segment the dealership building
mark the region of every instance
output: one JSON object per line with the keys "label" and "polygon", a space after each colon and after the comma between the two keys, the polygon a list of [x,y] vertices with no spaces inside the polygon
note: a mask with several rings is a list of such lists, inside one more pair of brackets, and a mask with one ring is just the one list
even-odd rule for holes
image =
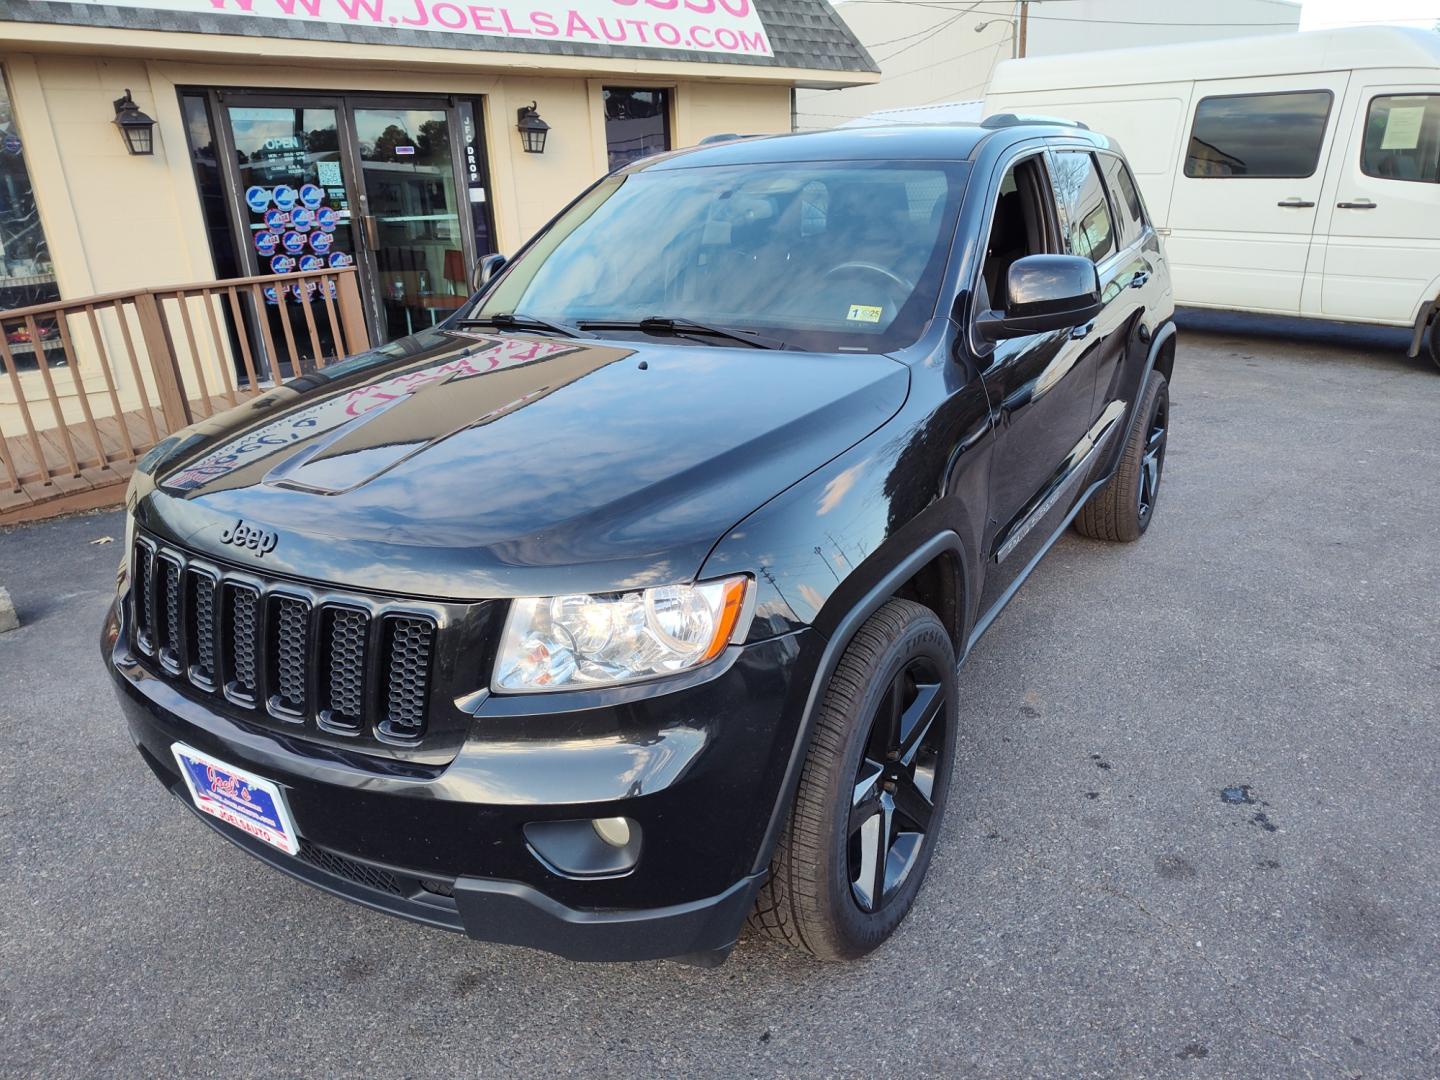
{"label": "dealership building", "polygon": [[384,341],[433,323],[457,307],[479,256],[512,251],[587,184],[627,161],[720,134],[790,131],[794,89],[860,85],[878,78],[875,65],[825,0],[522,0],[481,4],[425,0],[117,0],[103,3],[0,0],[0,311],[137,289],[353,265],[371,341]]}

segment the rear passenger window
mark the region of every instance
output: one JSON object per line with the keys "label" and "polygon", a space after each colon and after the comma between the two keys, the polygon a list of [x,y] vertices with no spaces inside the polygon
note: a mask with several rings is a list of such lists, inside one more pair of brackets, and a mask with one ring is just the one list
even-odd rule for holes
{"label": "rear passenger window", "polygon": [[1106,154],[1100,156],[1101,165],[1115,211],[1120,221],[1120,232],[1122,243],[1127,245],[1143,232],[1145,220],[1143,205],[1133,178],[1126,163],[1116,156]]}
{"label": "rear passenger window", "polygon": [[1413,182],[1440,183],[1440,95],[1385,95],[1372,98],[1367,116],[1361,159],[1362,171],[1369,176]]}
{"label": "rear passenger window", "polygon": [[1115,230],[1098,170],[1093,155],[1082,151],[1060,151],[1055,154],[1054,182],[1071,252],[1101,262],[1116,250]]}
{"label": "rear passenger window", "polygon": [[1327,90],[1246,95],[1219,96],[1203,98],[1197,107],[1184,169],[1187,178],[1304,178],[1315,174],[1327,125],[1333,95]]}

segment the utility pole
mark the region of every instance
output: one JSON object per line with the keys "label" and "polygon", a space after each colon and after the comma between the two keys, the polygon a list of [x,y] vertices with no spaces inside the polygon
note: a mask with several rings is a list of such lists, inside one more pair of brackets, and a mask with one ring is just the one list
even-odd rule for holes
{"label": "utility pole", "polygon": [[1016,42],[1016,58],[1022,58],[1026,57],[1026,45],[1028,22],[1028,12],[1029,0],[1020,0],[1019,10],[1018,32]]}

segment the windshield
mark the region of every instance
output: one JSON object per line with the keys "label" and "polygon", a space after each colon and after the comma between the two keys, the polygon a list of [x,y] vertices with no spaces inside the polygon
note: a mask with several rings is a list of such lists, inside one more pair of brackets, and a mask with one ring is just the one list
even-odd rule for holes
{"label": "windshield", "polygon": [[468,317],[481,318],[507,313],[570,324],[632,322],[657,317],[752,331],[795,348],[816,351],[886,351],[912,343],[932,316],[965,179],[965,165],[930,161],[913,163],[799,162],[650,170],[606,178],[571,208],[512,265]]}

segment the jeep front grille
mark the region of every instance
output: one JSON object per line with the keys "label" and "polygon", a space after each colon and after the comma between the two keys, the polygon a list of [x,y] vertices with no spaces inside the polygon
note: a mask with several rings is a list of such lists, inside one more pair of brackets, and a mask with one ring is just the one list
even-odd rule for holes
{"label": "jeep front grille", "polygon": [[133,648],[164,676],[224,700],[266,726],[366,737],[394,746],[417,745],[430,727],[439,626],[435,612],[402,609],[411,602],[313,589],[208,562],[142,535],[136,543],[131,609]]}

